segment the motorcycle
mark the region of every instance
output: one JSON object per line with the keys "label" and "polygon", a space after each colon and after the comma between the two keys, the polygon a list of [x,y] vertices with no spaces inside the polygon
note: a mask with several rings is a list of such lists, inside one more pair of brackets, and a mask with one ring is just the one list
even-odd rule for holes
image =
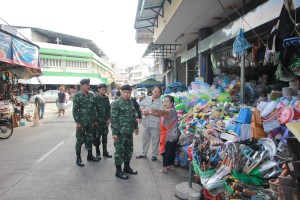
{"label": "motorcycle", "polygon": [[2,118],[0,120],[0,139],[8,139],[13,133],[13,127],[11,123],[10,123],[8,119]]}

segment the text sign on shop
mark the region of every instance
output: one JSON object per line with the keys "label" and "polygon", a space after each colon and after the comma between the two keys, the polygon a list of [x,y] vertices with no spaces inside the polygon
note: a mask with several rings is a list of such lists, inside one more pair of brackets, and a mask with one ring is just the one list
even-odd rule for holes
{"label": "text sign on shop", "polygon": [[181,63],[183,63],[195,57],[196,57],[197,53],[197,49],[196,46],[194,47],[181,56]]}

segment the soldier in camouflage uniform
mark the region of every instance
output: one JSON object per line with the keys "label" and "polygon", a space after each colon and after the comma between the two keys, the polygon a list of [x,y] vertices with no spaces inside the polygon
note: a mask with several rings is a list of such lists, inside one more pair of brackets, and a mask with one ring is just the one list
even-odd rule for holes
{"label": "soldier in camouflage uniform", "polygon": [[107,95],[106,96],[107,89],[107,85],[105,84],[100,84],[97,86],[98,90],[98,94],[95,98],[94,96],[94,101],[95,103],[97,116],[98,126],[94,136],[94,143],[96,150],[96,157],[100,159],[101,159],[100,150],[99,145],[100,147],[101,142],[101,138],[102,136],[103,156],[105,157],[112,158],[112,157],[107,150],[107,143],[108,127],[110,123],[110,110],[111,108],[109,99]]}
{"label": "soldier in camouflage uniform", "polygon": [[[138,124],[135,115],[135,110],[131,101],[130,100],[131,92],[131,88],[128,84],[121,87],[121,97],[114,101],[111,106],[111,125],[112,133],[114,141],[115,151],[114,155],[116,170],[116,177],[122,179],[126,179],[130,178],[124,173],[137,174],[137,171],[132,169],[130,166],[130,162],[133,152],[133,131],[137,136],[139,133]],[[121,166],[124,161],[124,171],[122,171]]]}
{"label": "soldier in camouflage uniform", "polygon": [[76,137],[77,139],[75,147],[77,157],[76,164],[81,167],[85,166],[84,165],[81,159],[81,147],[83,143],[85,143],[88,151],[87,161],[92,161],[99,162],[99,159],[95,158],[92,154],[93,130],[93,126],[97,125],[96,120],[94,97],[93,95],[89,93],[90,83],[90,79],[83,79],[80,81],[81,85],[81,91],[77,92],[74,96],[73,103],[73,117],[76,123]]}

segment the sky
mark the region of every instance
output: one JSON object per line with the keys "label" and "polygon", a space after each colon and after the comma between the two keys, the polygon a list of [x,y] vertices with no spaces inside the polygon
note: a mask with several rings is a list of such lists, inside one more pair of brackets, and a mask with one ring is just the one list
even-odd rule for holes
{"label": "sky", "polygon": [[[117,62],[120,67],[126,67],[132,64],[138,63],[146,49],[147,45],[143,44],[137,44],[135,40],[135,32],[134,25],[138,0],[55,0],[48,1],[32,0],[5,0],[1,2],[1,8],[0,17],[11,25],[20,26],[25,26],[45,29],[85,38],[93,40],[105,53],[109,58],[111,62]],[[151,59],[144,59],[142,61],[151,62]],[[5,24],[1,19],[0,24]]]}

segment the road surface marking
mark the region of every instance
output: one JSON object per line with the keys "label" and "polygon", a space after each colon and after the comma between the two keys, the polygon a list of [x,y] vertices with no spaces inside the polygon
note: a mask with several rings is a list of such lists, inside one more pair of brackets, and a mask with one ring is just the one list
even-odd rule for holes
{"label": "road surface marking", "polygon": [[38,160],[37,161],[39,164],[41,162],[52,153],[57,149],[63,144],[66,142],[64,141],[61,142],[49,151],[45,154]]}

